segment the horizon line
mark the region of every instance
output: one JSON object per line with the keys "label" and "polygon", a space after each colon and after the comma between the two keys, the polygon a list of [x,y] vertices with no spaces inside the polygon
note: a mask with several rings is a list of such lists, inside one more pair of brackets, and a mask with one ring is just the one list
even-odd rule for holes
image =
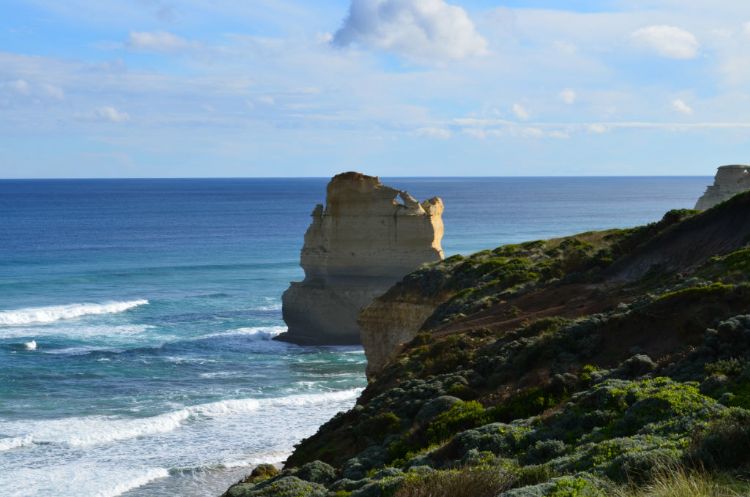
{"label": "horizon line", "polygon": [[[255,179],[330,179],[334,176],[183,176],[163,176],[147,177],[143,176],[123,177],[41,177],[37,178],[21,177],[1,177],[0,181],[94,181],[107,180],[111,181],[124,180],[222,180]],[[715,175],[670,175],[664,174],[662,175],[505,175],[476,175],[454,176],[406,176],[374,175],[375,177],[393,179],[505,179],[518,178],[522,179],[543,178],[713,178]]]}

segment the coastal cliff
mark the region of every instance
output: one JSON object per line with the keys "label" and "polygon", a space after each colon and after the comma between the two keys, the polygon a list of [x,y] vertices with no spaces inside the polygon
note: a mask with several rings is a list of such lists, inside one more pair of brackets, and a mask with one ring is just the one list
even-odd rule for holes
{"label": "coastal cliff", "polygon": [[727,200],[733,196],[739,193],[750,190],[750,166],[742,165],[731,165],[719,167],[713,185],[709,186],[705,192],[696,203],[695,209],[700,210],[706,210]]}
{"label": "coastal cliff", "polygon": [[667,495],[653,489],[706,488],[704,494],[685,492],[678,495],[749,495],[750,487],[739,478],[750,469],[750,193],[745,193],[704,212],[671,210],[661,221],[637,228],[586,233],[564,238],[504,246],[465,257],[455,256],[413,271],[361,313],[360,321],[367,332],[384,344],[377,368],[370,370],[370,383],[352,410],[337,415],[297,447],[280,473],[252,476],[227,491],[229,497],[267,497],[293,495],[303,497],[646,497]]}
{"label": "coastal cliff", "polygon": [[301,256],[301,265],[305,273],[304,281],[292,283],[282,298],[282,313],[289,330],[279,339],[301,344],[360,344],[361,340],[357,317],[360,310],[405,275],[425,263],[443,259],[441,244],[443,233],[442,213],[444,209],[442,199],[432,198],[420,203],[408,193],[383,185],[378,178],[354,172],[336,175],[327,186],[326,206],[317,205],[313,211],[311,224],[305,235]]}

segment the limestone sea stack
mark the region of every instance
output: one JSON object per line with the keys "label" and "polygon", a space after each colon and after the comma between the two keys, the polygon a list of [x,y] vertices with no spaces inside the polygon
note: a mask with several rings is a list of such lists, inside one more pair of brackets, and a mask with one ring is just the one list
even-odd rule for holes
{"label": "limestone sea stack", "polygon": [[326,206],[317,205],[312,213],[312,221],[305,235],[301,256],[301,265],[305,273],[304,281],[291,283],[282,298],[282,314],[289,330],[278,339],[300,344],[344,345],[361,343],[360,330],[357,321],[358,312],[406,275],[424,263],[442,260],[441,240],[443,235],[442,213],[444,208],[442,200],[436,197],[420,203],[407,192],[383,185],[378,178],[355,172],[347,172],[335,176],[327,186]]}
{"label": "limestone sea stack", "polygon": [[713,185],[709,186],[704,194],[698,201],[695,207],[698,210],[706,210],[718,204],[727,200],[737,194],[750,190],[750,166],[744,165],[728,165],[719,167]]}

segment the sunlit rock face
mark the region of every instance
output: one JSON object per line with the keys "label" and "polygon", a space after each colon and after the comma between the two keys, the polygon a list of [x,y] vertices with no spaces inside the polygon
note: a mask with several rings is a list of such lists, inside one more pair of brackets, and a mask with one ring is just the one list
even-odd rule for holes
{"label": "sunlit rock face", "polygon": [[744,165],[728,165],[719,167],[713,185],[709,186],[704,194],[698,201],[695,208],[699,210],[706,210],[722,202],[727,200],[737,194],[750,190],[750,166]]}
{"label": "sunlit rock face", "polygon": [[326,204],[316,206],[312,214],[312,222],[306,233],[301,254],[301,265],[305,272],[305,281],[292,283],[282,297],[283,316],[289,330],[279,339],[302,344],[360,344],[361,340],[357,317],[360,310],[406,275],[424,263],[442,260],[441,240],[443,235],[443,202],[437,197],[420,203],[406,192],[383,185],[378,178],[354,172],[336,175],[328,184]]}

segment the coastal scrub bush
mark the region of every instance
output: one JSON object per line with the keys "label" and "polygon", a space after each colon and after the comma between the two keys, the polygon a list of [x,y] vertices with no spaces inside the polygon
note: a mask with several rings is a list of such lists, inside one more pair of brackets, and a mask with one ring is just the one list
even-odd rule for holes
{"label": "coastal scrub bush", "polygon": [[493,419],[502,422],[508,422],[518,419],[527,418],[539,414],[549,407],[553,406],[562,400],[562,396],[558,396],[544,389],[537,387],[532,387],[512,397],[501,404],[491,409],[490,414]]}
{"label": "coastal scrub bush", "polygon": [[401,487],[403,482],[406,479],[402,476],[397,476],[399,477],[387,478],[382,480],[370,482],[360,488],[353,491],[350,497],[392,497],[397,490]]}
{"label": "coastal scrub bush", "polygon": [[562,455],[566,452],[566,446],[564,442],[554,439],[549,440],[542,440],[538,441],[527,450],[524,460],[525,464],[540,464]]}
{"label": "coastal scrub bush", "polygon": [[579,378],[584,384],[589,385],[593,382],[596,374],[599,369],[595,366],[591,364],[585,364],[581,369],[579,373]]}
{"label": "coastal scrub bush", "polygon": [[512,456],[516,454],[524,443],[525,437],[530,431],[530,427],[500,423],[492,423],[473,429],[467,430],[455,436],[447,448],[451,452],[460,458],[472,450],[487,451],[500,456]]}
{"label": "coastal scrub bush", "polygon": [[501,494],[499,497],[610,497],[611,485],[589,474],[583,474],[572,476],[569,475],[556,478],[544,483],[514,489]]}
{"label": "coastal scrub bush", "polygon": [[554,486],[546,497],[604,497],[606,494],[597,486],[587,479],[580,477],[561,477],[555,481]]}
{"label": "coastal scrub bush", "polygon": [[473,356],[475,347],[470,338],[463,335],[452,335],[431,345],[427,351],[421,359],[424,374],[443,374],[453,372],[468,364]]}
{"label": "coastal scrub bush", "polygon": [[690,453],[690,457],[695,464],[708,468],[728,470],[749,466],[750,462],[750,411],[739,408],[729,408],[720,417],[714,420],[693,438]]}
{"label": "coastal scrub bush", "polygon": [[367,419],[359,425],[359,431],[361,436],[368,437],[380,442],[389,434],[397,433],[400,429],[401,425],[401,420],[394,412],[383,412]]}
{"label": "coastal scrub bush", "polygon": [[[281,478],[269,480],[256,485],[241,485],[230,490],[229,496],[233,497],[325,497],[327,493],[326,488],[319,484],[305,481],[293,476],[287,476]],[[237,492],[233,492],[236,488]]]}
{"label": "coastal scrub bush", "polygon": [[333,467],[321,461],[313,461],[302,466],[294,475],[301,479],[310,482],[323,484],[327,484],[334,480],[336,476],[336,472]]}
{"label": "coastal scrub bush", "polygon": [[408,478],[401,487],[394,495],[394,497],[494,497],[513,486],[514,478],[508,473],[497,467],[490,468],[467,468],[458,470],[438,471],[425,476]]}
{"label": "coastal scrub bush", "polygon": [[486,410],[478,401],[460,401],[455,403],[446,411],[440,414],[428,425],[427,432],[427,437],[430,442],[438,442],[448,439],[454,434],[467,429],[482,425],[488,422],[489,418]]}

